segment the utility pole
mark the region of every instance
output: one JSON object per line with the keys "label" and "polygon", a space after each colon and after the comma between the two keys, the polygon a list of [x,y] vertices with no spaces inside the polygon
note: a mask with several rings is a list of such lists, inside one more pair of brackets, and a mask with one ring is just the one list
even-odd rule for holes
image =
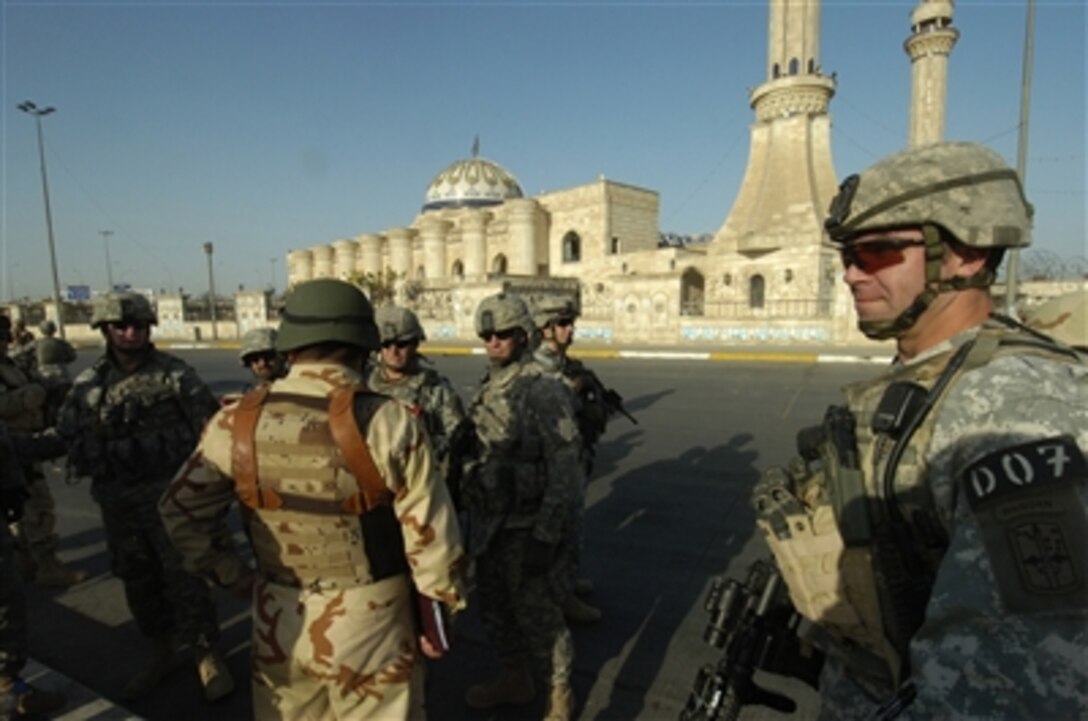
{"label": "utility pole", "polygon": [[114,233],[112,230],[100,230],[99,234],[103,236],[105,251],[107,286],[107,292],[112,292],[114,287],[112,275],[112,265],[110,256],[109,239]]}
{"label": "utility pole", "polygon": [[54,107],[39,108],[36,104],[30,101],[25,101],[16,107],[22,111],[34,116],[36,123],[38,145],[48,237],[48,247],[51,263],[53,286],[53,298],[59,337],[65,340],[64,307],[61,300],[60,287],[55,248],[54,236],[44,150],[44,144],[41,118],[56,111]]}
{"label": "utility pole", "polygon": [[213,244],[210,242],[205,242],[202,247],[207,256],[209,283],[209,302],[212,333],[213,340],[218,340],[217,320],[216,297],[213,267]]}
{"label": "utility pole", "polygon": [[[1033,54],[1034,18],[1035,0],[1028,0],[1024,50],[1022,69],[1022,83],[1017,155],[1017,173],[1026,195],[1026,170],[1028,139],[1028,132]],[[1019,269],[1020,248],[1010,248],[1006,273],[1006,285],[1005,314],[1016,318],[1015,310]]]}

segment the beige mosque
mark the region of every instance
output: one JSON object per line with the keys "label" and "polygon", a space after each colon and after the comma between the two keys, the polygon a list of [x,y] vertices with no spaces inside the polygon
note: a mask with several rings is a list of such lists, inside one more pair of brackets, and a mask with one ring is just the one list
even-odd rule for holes
{"label": "beige mosque", "polygon": [[[316,278],[392,278],[396,301],[417,310],[431,339],[473,338],[473,312],[479,300],[504,288],[530,295],[557,292],[577,294],[581,307],[579,337],[603,342],[673,344],[708,342],[833,344],[860,341],[847,290],[839,280],[838,254],[822,245],[822,221],[839,181],[832,160],[829,105],[836,88],[835,76],[823,74],[820,59],[820,0],[770,0],[766,80],[749,93],[754,113],[747,170],[731,210],[709,243],[661,247],[658,192],[601,177],[579,186],[527,197],[511,172],[475,152],[438,173],[427,188],[420,213],[408,224],[288,253],[289,285]],[[921,0],[912,13],[910,34],[904,45],[912,66],[910,145],[938,141],[943,135],[948,58],[957,39],[951,0]]]}

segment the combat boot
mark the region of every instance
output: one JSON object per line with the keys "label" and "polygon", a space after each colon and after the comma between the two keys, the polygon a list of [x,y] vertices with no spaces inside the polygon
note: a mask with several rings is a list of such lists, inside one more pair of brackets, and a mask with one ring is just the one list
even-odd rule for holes
{"label": "combat boot", "polygon": [[565,599],[561,605],[561,609],[565,618],[573,623],[588,624],[596,623],[602,620],[603,616],[602,612],[598,609],[582,601],[572,594]]}
{"label": "combat boot", "polygon": [[39,586],[60,588],[73,586],[86,580],[89,574],[85,571],[73,569],[62,562],[54,555],[50,554],[39,560],[34,578],[34,583]]}
{"label": "combat boot", "polygon": [[466,693],[465,702],[471,708],[480,710],[493,708],[504,704],[523,705],[532,701],[535,695],[534,683],[526,665],[504,666],[497,677],[487,682],[470,687]]}
{"label": "combat boot", "polygon": [[543,721],[570,721],[573,714],[573,694],[569,684],[556,684],[551,687],[549,696],[548,705]]}
{"label": "combat boot", "polygon": [[63,693],[33,687],[19,677],[14,683],[12,691],[14,695],[16,717],[38,717],[48,715],[64,707],[67,703],[67,698]]}
{"label": "combat boot", "polygon": [[196,646],[196,652],[198,673],[204,692],[205,699],[210,702],[216,701],[230,694],[234,688],[234,682],[231,674],[224,660],[215,650],[202,646]]}
{"label": "combat boot", "polygon": [[168,675],[178,667],[179,661],[174,643],[169,637],[157,637],[152,640],[153,648],[151,657],[127,682],[121,692],[122,700],[136,700],[147,695]]}

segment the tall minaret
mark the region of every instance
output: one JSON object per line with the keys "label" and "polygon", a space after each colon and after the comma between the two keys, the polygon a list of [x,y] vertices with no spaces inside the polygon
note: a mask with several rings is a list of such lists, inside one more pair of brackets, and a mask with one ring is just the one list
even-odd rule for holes
{"label": "tall minaret", "polygon": [[751,148],[746,173],[730,214],[716,236],[718,252],[739,252],[750,257],[773,251],[819,243],[822,223],[838,183],[832,163],[828,106],[835,89],[835,79],[822,74],[819,57],[821,11],[819,0],[770,0],[767,75],[767,81],[750,92],[750,102],[757,118],[751,129]]}
{"label": "tall minaret", "polygon": [[948,59],[959,36],[958,31],[952,27],[953,0],[920,0],[911,17],[912,34],[903,44],[912,64],[912,81],[910,115],[909,147],[941,141],[944,135],[947,88]]}

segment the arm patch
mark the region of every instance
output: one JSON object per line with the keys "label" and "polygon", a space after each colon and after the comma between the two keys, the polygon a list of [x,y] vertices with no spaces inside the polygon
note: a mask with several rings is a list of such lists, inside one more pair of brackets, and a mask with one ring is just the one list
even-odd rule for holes
{"label": "arm patch", "polygon": [[1088,608],[1088,518],[1081,494],[1088,477],[1088,462],[1071,435],[1062,435],[995,451],[976,461],[966,469],[962,477],[962,489],[980,527],[1000,594],[1005,607],[1016,614]]}

